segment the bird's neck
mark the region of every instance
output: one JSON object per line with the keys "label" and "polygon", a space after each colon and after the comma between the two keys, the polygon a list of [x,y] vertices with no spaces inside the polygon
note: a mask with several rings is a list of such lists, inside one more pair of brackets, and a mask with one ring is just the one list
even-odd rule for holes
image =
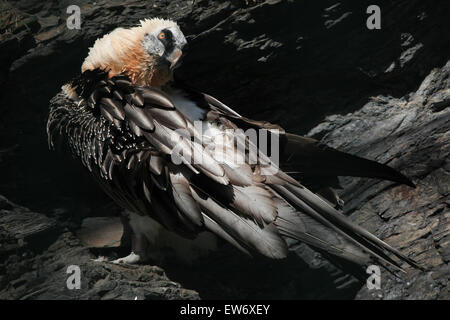
{"label": "bird's neck", "polygon": [[156,88],[160,88],[173,79],[173,75],[171,71],[167,67],[163,65],[151,64],[146,64],[144,68],[141,66],[134,64],[125,67],[123,71],[130,79],[133,83],[144,86],[150,86]]}

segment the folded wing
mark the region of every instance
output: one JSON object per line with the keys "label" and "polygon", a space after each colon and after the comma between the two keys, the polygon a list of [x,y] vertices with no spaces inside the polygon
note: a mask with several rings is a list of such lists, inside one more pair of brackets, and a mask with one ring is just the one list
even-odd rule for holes
{"label": "folded wing", "polygon": [[[257,154],[257,163],[242,162],[236,163],[233,159],[247,159],[254,145],[240,133],[226,129],[253,127],[275,130],[277,126],[244,118],[212,97],[196,92],[199,103],[205,110],[206,125],[213,125],[218,133],[214,138],[202,139],[204,133],[179,111],[168,95],[157,89],[133,85],[124,75],[108,79],[104,71],[87,71],[71,84],[78,98],[59,95],[53,99],[48,125],[50,145],[58,137],[64,137],[72,151],[94,175],[107,193],[122,206],[142,214],[149,214],[168,229],[190,238],[205,229],[215,233],[246,253],[256,252],[272,258],[284,258],[288,253],[287,238],[297,239],[314,247],[362,264],[378,259],[399,268],[400,264],[391,258],[389,253],[415,266],[413,261],[355,224],[282,170],[287,165],[319,175],[362,174],[349,165],[366,164],[367,175],[407,183],[407,179],[393,170],[365,159],[349,156],[310,140],[280,132],[283,143],[281,170],[265,154]],[[327,159],[331,154],[340,163],[330,168]],[[311,168],[309,161],[317,162],[319,168]],[[303,159],[305,152],[312,153]]]}

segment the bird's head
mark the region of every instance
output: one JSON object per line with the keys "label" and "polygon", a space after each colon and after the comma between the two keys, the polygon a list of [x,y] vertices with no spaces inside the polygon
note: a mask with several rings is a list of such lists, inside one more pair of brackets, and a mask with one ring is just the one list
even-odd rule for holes
{"label": "bird's head", "polygon": [[132,82],[138,84],[156,87],[160,87],[172,79],[172,71],[179,64],[183,48],[187,43],[185,38],[178,25],[172,21],[155,18],[141,21],[139,26],[127,29],[122,28],[118,28],[98,39],[90,49],[89,53],[82,66],[82,72],[99,68],[108,71],[110,77],[123,73],[129,76]]}

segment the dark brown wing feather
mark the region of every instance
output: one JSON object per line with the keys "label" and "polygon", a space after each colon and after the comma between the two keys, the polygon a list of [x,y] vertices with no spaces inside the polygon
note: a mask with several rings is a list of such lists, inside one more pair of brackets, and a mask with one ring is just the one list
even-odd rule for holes
{"label": "dark brown wing feather", "polygon": [[294,173],[295,178],[307,181],[324,182],[320,187],[338,185],[336,176],[350,176],[376,178],[389,180],[410,186],[415,187],[414,183],[408,178],[394,169],[386,165],[339,151],[324,144],[317,140],[288,133],[284,129],[277,125],[266,121],[259,121],[247,118],[242,116],[221,102],[207,94],[198,91],[180,81],[176,85],[187,92],[190,98],[194,99],[198,105],[220,112],[220,114],[229,119],[240,128],[245,130],[250,128],[272,130],[277,130],[280,135],[280,168],[286,172]]}
{"label": "dark brown wing feather", "polygon": [[[159,90],[133,85],[124,75],[108,79],[103,71],[97,70],[84,73],[72,83],[80,99],[70,99],[64,94],[57,95],[53,100],[47,127],[50,145],[59,137],[66,141],[72,151],[94,175],[107,193],[122,206],[141,214],[148,214],[170,230],[189,238],[193,237],[201,230],[210,230],[245,252],[256,252],[272,258],[283,258],[288,254],[287,238],[297,239],[315,247],[356,262],[364,264],[375,258],[397,267],[398,263],[390,258],[387,253],[391,253],[413,265],[412,261],[336,212],[333,208],[280,169],[276,174],[267,170],[273,164],[267,156],[260,155],[260,162],[255,165],[242,164],[234,169],[220,161],[209,151],[204,143],[187,137],[201,135],[184,115],[178,111],[169,97]],[[203,107],[207,108],[209,119],[224,128],[253,127],[274,130],[279,128],[268,123],[245,119],[212,97],[197,93]],[[201,162],[190,161],[197,150],[203,156]],[[238,144],[240,136],[236,132],[230,145]],[[245,142],[244,153],[254,146]],[[230,146],[224,142],[225,152],[232,152]],[[175,158],[171,157],[176,149],[180,151]]]}
{"label": "dark brown wing feather", "polygon": [[[275,200],[278,215],[275,222],[280,232],[285,236],[301,240],[315,247],[320,248],[339,256],[361,263],[368,260],[368,255],[375,257],[397,267],[400,265],[389,257],[386,252],[392,253],[412,266],[420,268],[415,262],[353,223],[316,195],[313,202],[327,207],[323,214],[317,207],[312,208],[306,206],[305,194],[287,191],[286,186],[292,190],[305,190],[313,194],[305,188],[289,180],[281,170],[276,176],[270,175],[265,176],[265,183],[292,205],[287,207],[284,201]],[[235,126],[245,130],[251,128],[275,131],[280,134],[280,168],[284,171],[298,173],[293,176],[308,183],[313,180],[312,185],[315,189],[338,186],[337,176],[355,176],[385,179],[415,187],[411,180],[390,167],[373,161],[348,154],[329,147],[317,140],[287,133],[280,127],[265,121],[257,121],[243,117],[221,102],[180,82],[176,86],[183,89],[198,105],[211,110],[219,117],[226,118]],[[296,215],[287,213],[295,210]],[[325,240],[330,236],[333,240]],[[305,228],[311,229],[306,232]],[[305,214],[309,210],[310,214]]]}

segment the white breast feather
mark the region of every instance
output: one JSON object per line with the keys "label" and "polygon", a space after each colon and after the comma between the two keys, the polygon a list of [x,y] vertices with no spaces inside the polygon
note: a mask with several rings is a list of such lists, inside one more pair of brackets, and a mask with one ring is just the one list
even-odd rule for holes
{"label": "white breast feather", "polygon": [[190,100],[183,95],[182,91],[170,88],[164,91],[169,95],[177,110],[179,111],[186,117],[193,122],[203,119],[205,115],[205,111],[197,105],[194,101]]}
{"label": "white breast feather", "polygon": [[[227,132],[216,124],[206,121],[202,121],[201,132],[203,138],[203,144],[206,145],[206,151],[218,162],[229,166],[235,168],[244,162],[243,155],[239,154],[234,147],[233,135]],[[183,91],[173,88],[169,88],[164,91],[169,94],[176,108],[186,117],[193,122],[202,120],[205,116],[205,110],[200,107],[193,101],[183,95]]]}

